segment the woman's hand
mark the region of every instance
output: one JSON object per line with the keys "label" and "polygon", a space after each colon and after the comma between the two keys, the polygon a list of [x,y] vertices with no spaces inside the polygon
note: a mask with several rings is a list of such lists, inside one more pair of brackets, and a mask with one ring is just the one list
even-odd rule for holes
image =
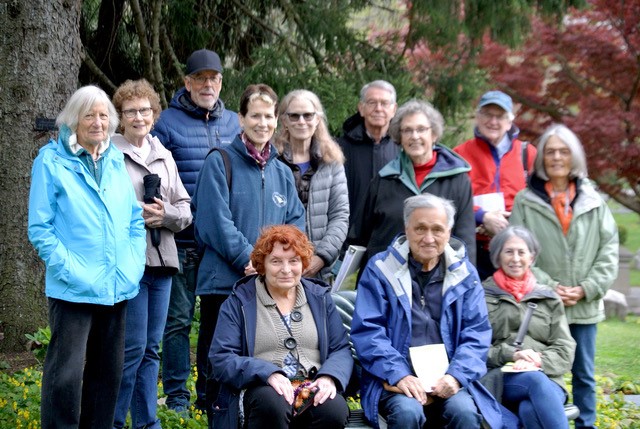
{"label": "woman's hand", "polygon": [[148,204],[144,204],[142,207],[143,211],[142,215],[146,225],[150,228],[156,228],[161,227],[165,216],[164,202],[160,199],[154,197],[154,203]]}
{"label": "woman's hand", "polygon": [[562,300],[565,307],[573,306],[577,304],[579,300],[583,299],[585,296],[584,290],[581,286],[577,286],[573,287],[569,286],[557,285],[556,291]]}
{"label": "woman's hand", "polygon": [[278,372],[271,374],[267,380],[268,384],[273,387],[276,392],[282,396],[284,396],[285,400],[291,405],[293,405],[294,397],[294,389],[289,379],[282,374]]}
{"label": "woman's hand", "polygon": [[324,403],[327,399],[331,399],[335,398],[337,391],[334,380],[328,376],[320,376],[314,382],[309,385],[309,389],[315,392],[314,399],[314,406],[316,406]]}
{"label": "woman's hand", "polygon": [[516,351],[513,358],[515,361],[513,367],[516,371],[517,370],[540,368],[542,364],[541,353],[536,352],[531,349]]}
{"label": "woman's hand", "polygon": [[302,273],[302,276],[307,277],[312,277],[316,275],[324,266],[324,262],[321,258],[316,255],[313,255],[310,264],[306,270]]}

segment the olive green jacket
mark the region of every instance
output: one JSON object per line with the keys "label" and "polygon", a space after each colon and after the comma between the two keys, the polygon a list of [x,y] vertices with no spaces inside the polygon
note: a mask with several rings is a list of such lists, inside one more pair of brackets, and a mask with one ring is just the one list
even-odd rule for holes
{"label": "olive green jacket", "polygon": [[499,288],[491,277],[483,281],[490,322],[493,330],[492,343],[487,360],[488,369],[498,368],[514,360],[513,356],[516,350],[513,345],[525,314],[529,301],[537,304],[529,324],[527,333],[523,341],[522,350],[531,349],[542,354],[542,371],[552,380],[564,388],[563,374],[571,370],[576,344],[570,333],[562,302],[557,294],[553,290],[539,284],[518,303],[511,294]]}
{"label": "olive green jacket", "polygon": [[534,270],[538,281],[555,289],[558,285],[571,286],[582,286],[586,296],[575,305],[565,308],[566,314],[569,324],[592,324],[604,320],[604,306],[602,302],[603,297],[618,276],[618,253],[619,249],[617,225],[608,207],[588,180],[577,181],[577,195],[572,203],[573,215],[567,236],[563,234],[561,226],[545,191],[540,189],[540,179],[533,175],[528,187],[517,194],[509,223],[526,227],[534,233],[541,245],[541,250],[533,266],[543,271]]}

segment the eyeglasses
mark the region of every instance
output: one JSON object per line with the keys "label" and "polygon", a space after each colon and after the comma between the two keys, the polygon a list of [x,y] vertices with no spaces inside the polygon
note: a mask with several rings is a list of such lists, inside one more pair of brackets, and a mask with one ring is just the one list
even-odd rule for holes
{"label": "eyeglasses", "polygon": [[432,127],[419,127],[415,129],[411,128],[402,128],[400,131],[401,134],[409,137],[416,133],[419,135],[423,135],[427,133],[431,128]]}
{"label": "eyeglasses", "polygon": [[365,104],[367,108],[371,109],[375,109],[378,105],[385,109],[389,108],[390,106],[394,104],[392,101],[388,100],[366,100],[364,104]]}
{"label": "eyeglasses", "polygon": [[307,122],[312,121],[315,116],[317,112],[296,113],[288,112],[286,114],[289,118],[291,121],[295,122],[299,121],[301,117]]}
{"label": "eyeglasses", "polygon": [[190,76],[190,77],[193,81],[199,85],[204,85],[207,81],[211,81],[214,84],[220,84],[222,81],[222,75],[218,74],[214,76],[206,76],[200,75]]}
{"label": "eyeglasses", "polygon": [[500,122],[506,121],[510,119],[508,113],[495,114],[487,111],[480,110],[478,113],[484,120],[489,121],[495,119]]}
{"label": "eyeglasses", "polygon": [[143,117],[148,117],[151,113],[152,115],[153,109],[150,107],[143,107],[145,108],[137,109],[129,109],[122,111],[123,116],[127,118],[131,119],[136,117],[138,113]]}

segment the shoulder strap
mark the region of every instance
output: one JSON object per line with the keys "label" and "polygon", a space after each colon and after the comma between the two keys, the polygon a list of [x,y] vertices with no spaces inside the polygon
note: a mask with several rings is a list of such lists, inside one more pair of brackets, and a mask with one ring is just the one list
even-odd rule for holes
{"label": "shoulder strap", "polygon": [[522,141],[522,158],[524,173],[525,183],[528,183],[529,174],[528,169],[528,142],[526,141]]}
{"label": "shoulder strap", "polygon": [[208,152],[207,157],[213,152],[217,151],[221,154],[225,170],[226,181],[227,181],[229,191],[231,191],[232,185],[231,162],[228,153],[223,149],[219,147],[214,147]]}

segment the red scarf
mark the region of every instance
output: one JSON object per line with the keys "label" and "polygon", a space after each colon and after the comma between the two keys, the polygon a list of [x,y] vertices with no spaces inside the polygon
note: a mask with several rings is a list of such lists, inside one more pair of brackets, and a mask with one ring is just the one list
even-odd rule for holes
{"label": "red scarf", "polygon": [[431,171],[435,165],[437,161],[437,152],[433,150],[433,155],[430,161],[424,164],[420,165],[414,165],[414,171],[416,184],[419,189],[427,176]]}
{"label": "red scarf", "polygon": [[522,279],[515,279],[507,276],[501,268],[493,274],[493,278],[496,284],[503,290],[513,295],[517,302],[518,302],[535,287],[536,280],[531,270],[527,270]]}

